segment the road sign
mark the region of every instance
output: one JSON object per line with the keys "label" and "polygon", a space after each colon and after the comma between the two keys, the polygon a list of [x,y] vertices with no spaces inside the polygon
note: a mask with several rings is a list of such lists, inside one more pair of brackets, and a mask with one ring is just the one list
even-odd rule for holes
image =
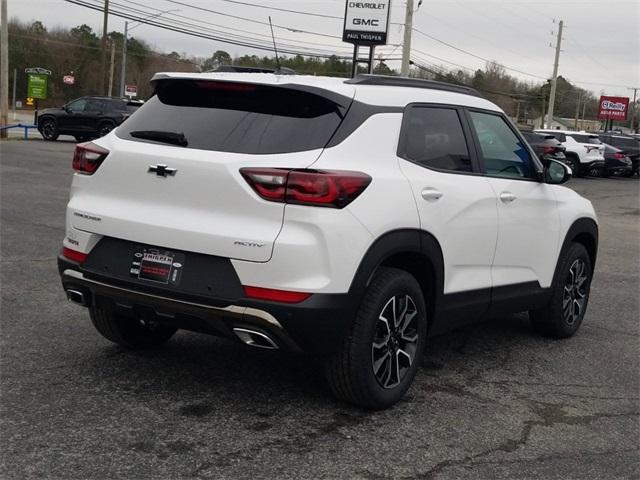
{"label": "road sign", "polygon": [[386,44],[390,16],[391,0],[363,1],[346,0],[345,15],[343,33],[343,41],[359,45],[366,45],[370,46]]}
{"label": "road sign", "polygon": [[46,99],[47,95],[48,75],[39,73],[28,73],[27,75],[28,79],[27,96],[37,99]]}
{"label": "road sign", "polygon": [[597,119],[604,120],[627,121],[627,117],[629,102],[629,97],[600,96],[599,109]]}
{"label": "road sign", "polygon": [[137,86],[135,85],[125,85],[125,95],[130,97],[134,97],[137,96]]}
{"label": "road sign", "polygon": [[40,67],[31,67],[29,68],[25,68],[25,73],[33,73],[40,74],[51,75],[51,71]]}
{"label": "road sign", "polygon": [[63,76],[63,83],[67,85],[73,85],[75,82],[75,77],[72,75],[67,75]]}

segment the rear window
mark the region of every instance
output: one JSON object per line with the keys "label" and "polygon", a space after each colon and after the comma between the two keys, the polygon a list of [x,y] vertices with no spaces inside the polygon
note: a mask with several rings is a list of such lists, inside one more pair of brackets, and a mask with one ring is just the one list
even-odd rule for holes
{"label": "rear window", "polygon": [[561,142],[566,142],[566,136],[564,133],[556,132],[541,132],[542,135],[549,135],[554,138]]}
{"label": "rear window", "polygon": [[571,137],[577,142],[587,144],[600,144],[602,143],[597,136],[586,135],[576,134],[571,134]]}
{"label": "rear window", "polygon": [[521,131],[522,136],[529,142],[533,142],[536,143],[540,142],[544,139],[551,138],[555,138],[551,135],[546,135],[538,134],[533,132]]}
{"label": "rear window", "polygon": [[610,143],[616,147],[627,148],[640,148],[640,141],[632,138],[612,137]]}
{"label": "rear window", "polygon": [[[188,148],[236,153],[257,154],[289,153],[324,148],[341,122],[345,105],[339,105],[330,99],[314,93],[288,88],[241,83],[188,80],[164,81],[157,83],[155,95],[117,130],[116,134],[123,139],[147,142],[154,141],[132,137],[130,132],[143,131],[167,132],[184,135]],[[341,97],[346,103],[352,100]]]}

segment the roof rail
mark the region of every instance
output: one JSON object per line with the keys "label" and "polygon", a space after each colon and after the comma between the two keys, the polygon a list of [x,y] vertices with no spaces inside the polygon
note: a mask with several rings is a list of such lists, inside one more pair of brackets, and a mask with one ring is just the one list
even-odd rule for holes
{"label": "roof rail", "polygon": [[447,91],[480,97],[484,97],[478,91],[470,87],[442,82],[430,80],[414,78],[395,76],[361,74],[344,82],[348,84],[365,85],[393,86],[430,89]]}
{"label": "roof rail", "polygon": [[224,72],[247,73],[270,73],[286,75],[295,75],[296,73],[294,70],[286,67],[282,67],[275,69],[271,68],[259,67],[242,66],[230,65],[222,65],[213,70],[209,70],[208,72]]}

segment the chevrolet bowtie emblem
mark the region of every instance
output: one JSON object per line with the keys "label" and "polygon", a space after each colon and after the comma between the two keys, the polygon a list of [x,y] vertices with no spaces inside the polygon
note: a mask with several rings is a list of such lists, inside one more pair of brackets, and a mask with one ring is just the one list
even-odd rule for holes
{"label": "chevrolet bowtie emblem", "polygon": [[168,176],[172,176],[176,174],[177,170],[176,168],[171,168],[164,164],[160,164],[156,165],[150,165],[148,169],[148,173],[154,173],[158,176],[164,177]]}

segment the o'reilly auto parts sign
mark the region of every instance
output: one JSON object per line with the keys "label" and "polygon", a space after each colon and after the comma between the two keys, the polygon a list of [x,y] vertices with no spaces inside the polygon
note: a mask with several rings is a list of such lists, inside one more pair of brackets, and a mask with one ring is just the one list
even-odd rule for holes
{"label": "o'reilly auto parts sign", "polygon": [[600,96],[599,109],[597,118],[603,120],[627,121],[627,116],[629,104],[629,97]]}
{"label": "o'reilly auto parts sign", "polygon": [[384,45],[387,41],[387,33],[389,24],[391,0],[367,1],[347,0],[346,4],[343,40],[345,42],[361,45]]}

